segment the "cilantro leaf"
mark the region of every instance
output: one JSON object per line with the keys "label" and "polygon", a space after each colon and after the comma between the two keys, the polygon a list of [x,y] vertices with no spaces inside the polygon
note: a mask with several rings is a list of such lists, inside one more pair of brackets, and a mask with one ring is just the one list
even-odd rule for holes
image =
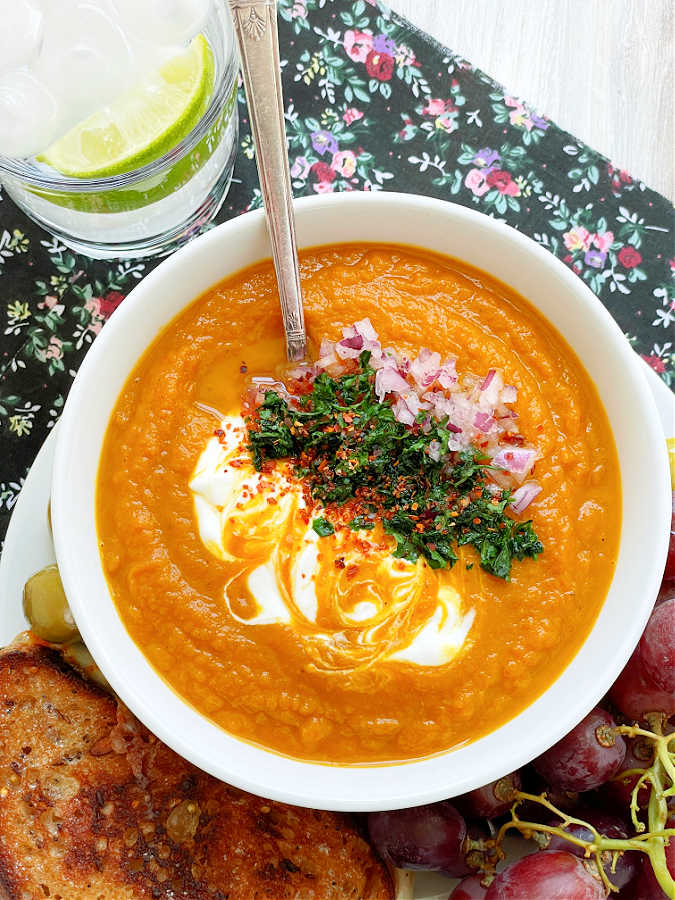
{"label": "cilantro leaf", "polygon": [[321,517],[314,519],[312,526],[313,530],[321,537],[329,536],[335,533],[335,529],[332,523],[323,517]]}

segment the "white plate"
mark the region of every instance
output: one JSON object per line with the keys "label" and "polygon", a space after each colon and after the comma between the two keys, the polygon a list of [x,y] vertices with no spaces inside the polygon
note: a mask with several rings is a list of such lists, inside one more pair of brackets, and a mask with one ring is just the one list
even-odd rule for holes
{"label": "white plate", "polygon": [[[56,561],[47,516],[55,442],[55,429],[44,443],[31,468],[13,511],[0,560],[0,646],[4,645],[29,626],[22,612],[22,597],[24,584],[29,577],[43,567]],[[675,437],[675,397],[664,383],[651,368],[645,365],[644,372],[661,417],[665,438]],[[415,883],[415,900],[447,900],[448,894],[457,881],[435,873],[417,873]],[[521,855],[514,842],[514,855]]]}

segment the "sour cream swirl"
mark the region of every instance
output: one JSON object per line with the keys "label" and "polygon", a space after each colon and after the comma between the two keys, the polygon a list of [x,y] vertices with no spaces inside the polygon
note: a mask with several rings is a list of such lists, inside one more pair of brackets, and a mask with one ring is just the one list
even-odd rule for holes
{"label": "sour cream swirl", "polygon": [[246,449],[246,428],[241,416],[227,416],[203,449],[189,483],[199,535],[206,549],[224,565],[223,601],[228,614],[238,622],[249,627],[286,626],[302,637],[314,668],[323,671],[347,671],[386,662],[431,667],[447,665],[463,648],[476,612],[465,608],[457,588],[450,583],[448,573],[435,573],[421,560],[415,563],[391,557],[392,540],[380,531],[340,532],[320,539],[311,524],[323,512],[308,501],[288,462],[279,461],[269,471],[257,472]]}

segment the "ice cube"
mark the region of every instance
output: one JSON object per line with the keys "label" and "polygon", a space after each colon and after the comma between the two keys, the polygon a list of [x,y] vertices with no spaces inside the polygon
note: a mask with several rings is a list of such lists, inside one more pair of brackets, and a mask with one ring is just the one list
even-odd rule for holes
{"label": "ice cube", "polygon": [[63,111],[67,129],[104,106],[132,86],[136,77],[136,67],[131,49],[120,26],[106,8],[106,3],[78,2],[69,5],[68,14],[60,17],[49,12],[44,40],[36,71],[44,82],[50,86]]}
{"label": "ice cube", "polygon": [[[112,0],[82,0],[39,0],[48,28],[52,17],[57,17],[63,19],[67,19],[72,13],[75,8],[84,5],[101,11],[115,20],[116,14]],[[33,2],[38,2],[38,0],[33,0]]]}
{"label": "ice cube", "polygon": [[59,114],[58,105],[54,96],[28,68],[0,74],[0,155],[16,157],[25,157],[33,155],[43,150],[57,137],[59,130]]}
{"label": "ice cube", "polygon": [[184,45],[202,31],[212,9],[212,0],[112,0],[117,10],[120,22],[128,34],[147,42],[162,45]]}
{"label": "ice cube", "polygon": [[0,0],[0,73],[19,68],[34,62],[39,52],[43,35],[43,16],[40,7],[29,0]]}

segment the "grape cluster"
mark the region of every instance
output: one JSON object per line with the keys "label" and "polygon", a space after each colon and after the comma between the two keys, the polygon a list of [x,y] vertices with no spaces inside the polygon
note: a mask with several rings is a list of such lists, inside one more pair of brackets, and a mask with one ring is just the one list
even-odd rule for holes
{"label": "grape cluster", "polygon": [[[610,894],[620,900],[675,900],[675,494],[670,546],[661,590],[637,647],[603,703],[592,710],[569,734],[523,769],[452,800],[409,809],[370,813],[367,820],[371,841],[384,859],[397,868],[436,869],[462,879],[448,900],[603,900]],[[497,870],[502,838],[511,828],[535,839],[539,850]]]}

